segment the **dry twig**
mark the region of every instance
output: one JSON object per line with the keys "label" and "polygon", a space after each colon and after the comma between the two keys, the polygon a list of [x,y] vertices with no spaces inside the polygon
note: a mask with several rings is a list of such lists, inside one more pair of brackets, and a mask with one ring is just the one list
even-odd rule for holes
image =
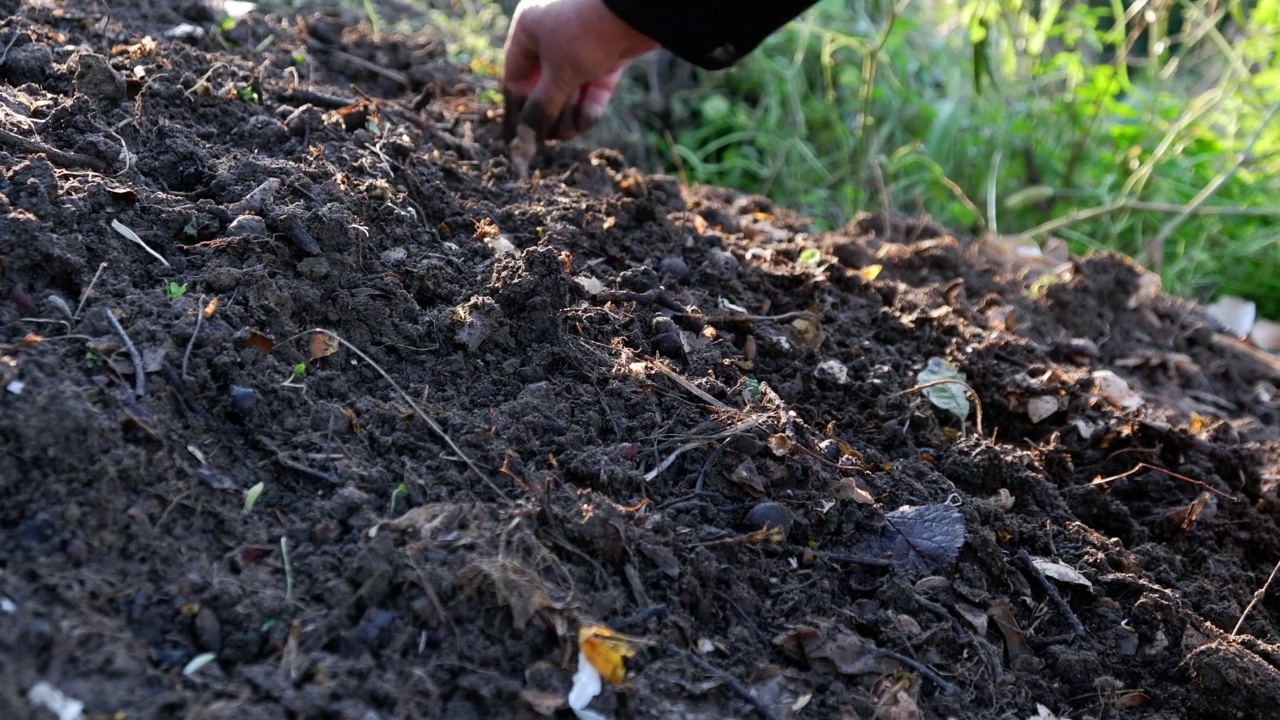
{"label": "dry twig", "polygon": [[104,314],[115,332],[121,339],[131,359],[135,372],[135,394],[139,397],[145,395],[146,389],[145,369],[142,357],[120,323],[116,318],[110,308],[104,308]]}

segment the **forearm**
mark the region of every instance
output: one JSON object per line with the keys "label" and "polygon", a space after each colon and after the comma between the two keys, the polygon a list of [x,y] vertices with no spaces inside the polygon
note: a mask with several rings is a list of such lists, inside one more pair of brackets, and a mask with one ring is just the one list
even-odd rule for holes
{"label": "forearm", "polygon": [[748,9],[746,3],[721,0],[603,0],[605,5],[621,19],[680,58],[706,69],[721,69],[732,65],[755,49],[764,39],[818,1],[816,0],[777,0]]}

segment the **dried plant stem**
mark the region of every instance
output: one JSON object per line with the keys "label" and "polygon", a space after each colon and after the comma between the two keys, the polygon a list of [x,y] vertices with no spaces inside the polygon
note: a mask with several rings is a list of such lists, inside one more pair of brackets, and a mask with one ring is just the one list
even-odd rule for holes
{"label": "dried plant stem", "polygon": [[110,308],[104,308],[104,314],[115,332],[121,339],[131,359],[135,372],[135,394],[140,397],[145,395],[146,389],[145,369],[142,357],[120,323],[115,317]]}
{"label": "dried plant stem", "polygon": [[1280,561],[1277,561],[1263,587],[1255,592],[1251,600],[1243,612],[1229,636],[1234,637],[1238,632],[1241,626],[1246,618],[1255,606],[1265,595],[1280,569]]}

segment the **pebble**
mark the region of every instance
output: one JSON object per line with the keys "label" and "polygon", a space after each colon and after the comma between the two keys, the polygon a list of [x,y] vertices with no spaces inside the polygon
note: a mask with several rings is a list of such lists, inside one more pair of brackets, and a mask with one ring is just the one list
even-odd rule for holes
{"label": "pebble", "polygon": [[257,400],[257,392],[251,388],[236,385],[232,385],[229,390],[232,405],[236,411],[242,414],[247,414],[253,410]]}
{"label": "pebble", "polygon": [[790,511],[780,503],[774,502],[760,502],[749,511],[745,521],[754,528],[763,529],[780,528],[784,534],[789,531],[793,523],[793,517]]}
{"label": "pebble", "polygon": [[665,257],[659,263],[658,269],[660,273],[674,280],[681,280],[685,278],[689,275],[689,267],[683,258],[677,257]]}

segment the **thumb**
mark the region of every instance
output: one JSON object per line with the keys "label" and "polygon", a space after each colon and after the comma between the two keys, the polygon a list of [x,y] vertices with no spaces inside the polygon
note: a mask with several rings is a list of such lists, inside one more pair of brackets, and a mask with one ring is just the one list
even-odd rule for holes
{"label": "thumb", "polygon": [[557,68],[548,65],[543,67],[543,73],[530,95],[520,114],[520,124],[534,128],[540,141],[545,139],[553,133],[560,117],[571,95],[575,94],[578,88],[571,78]]}

